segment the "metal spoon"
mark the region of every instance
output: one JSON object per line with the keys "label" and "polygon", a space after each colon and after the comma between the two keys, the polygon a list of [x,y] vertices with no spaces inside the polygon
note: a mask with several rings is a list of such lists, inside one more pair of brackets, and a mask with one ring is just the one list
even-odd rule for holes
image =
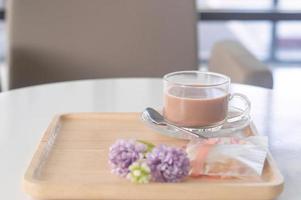
{"label": "metal spoon", "polygon": [[189,134],[190,135],[194,137],[208,139],[207,137],[200,135],[196,133],[175,125],[168,123],[161,114],[154,109],[149,107],[143,111],[143,115],[144,113],[152,123],[159,125],[167,126],[167,125],[184,132]]}

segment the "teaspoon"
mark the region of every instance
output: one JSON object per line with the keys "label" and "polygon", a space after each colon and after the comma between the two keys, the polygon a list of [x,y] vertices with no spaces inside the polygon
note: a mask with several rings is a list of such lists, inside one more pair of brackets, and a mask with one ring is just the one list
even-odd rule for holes
{"label": "teaspoon", "polygon": [[164,119],[164,118],[159,112],[152,108],[148,107],[143,111],[143,115],[144,113],[152,123],[159,125],[167,126],[167,125],[176,129],[184,132],[187,133],[192,136],[197,138],[201,138],[208,139],[207,137],[200,135],[194,132],[188,130],[184,128],[171,124]]}

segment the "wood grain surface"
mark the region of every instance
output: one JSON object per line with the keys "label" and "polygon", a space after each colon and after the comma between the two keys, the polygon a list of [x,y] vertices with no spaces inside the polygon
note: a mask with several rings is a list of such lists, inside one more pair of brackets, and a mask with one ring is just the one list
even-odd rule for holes
{"label": "wood grain surface", "polygon": [[[209,178],[187,178],[183,183],[153,183],[141,185],[134,184],[125,179],[119,177],[110,173],[110,168],[108,164],[108,150],[110,145],[116,140],[122,138],[131,138],[147,140],[155,144],[167,144],[177,146],[181,146],[186,145],[187,141],[172,138],[158,134],[144,125],[140,118],[140,113],[75,113],[62,115],[55,117],[47,129],[25,174],[23,184],[24,190],[31,196],[36,199],[146,199],[150,200],[155,199],[233,199],[272,199],[279,195],[283,188],[283,179],[271,156],[269,155],[265,165],[263,174],[260,181],[248,180],[224,180]],[[246,135],[257,134],[255,127],[252,123],[249,127],[244,130]]]}

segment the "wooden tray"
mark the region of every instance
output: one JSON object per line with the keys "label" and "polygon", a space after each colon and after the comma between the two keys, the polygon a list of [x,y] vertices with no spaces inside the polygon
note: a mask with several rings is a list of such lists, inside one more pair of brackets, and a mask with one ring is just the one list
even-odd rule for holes
{"label": "wooden tray", "polygon": [[[27,193],[34,198],[41,199],[153,199],[171,199],[175,200],[182,199],[271,199],[275,198],[283,190],[283,178],[271,156],[269,155],[264,168],[264,172],[261,181],[224,180],[205,178],[188,178],[185,182],[179,183],[153,183],[141,185],[134,184],[125,179],[116,176],[110,173],[110,169],[108,163],[108,151],[109,147],[116,139],[123,138],[136,138],[150,141],[156,144],[161,143],[182,146],[187,142],[158,134],[146,127],[140,119],[140,113],[79,113],[77,114],[67,114],[55,117],[43,137],[24,176],[24,188]],[[252,125],[245,130],[246,135],[256,134],[255,127]]]}

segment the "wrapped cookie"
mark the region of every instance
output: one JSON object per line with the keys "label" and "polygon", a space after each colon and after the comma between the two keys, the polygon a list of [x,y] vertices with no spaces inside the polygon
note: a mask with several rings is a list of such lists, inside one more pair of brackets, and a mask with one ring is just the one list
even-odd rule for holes
{"label": "wrapped cookie", "polygon": [[205,140],[193,140],[186,146],[186,151],[191,162],[191,167],[190,176],[200,176],[205,175],[209,176],[232,177],[243,179],[252,177],[255,178],[261,176],[263,169],[268,150],[268,141],[267,137],[261,136],[252,136],[245,138],[233,138],[229,137],[219,138],[212,138]]}

